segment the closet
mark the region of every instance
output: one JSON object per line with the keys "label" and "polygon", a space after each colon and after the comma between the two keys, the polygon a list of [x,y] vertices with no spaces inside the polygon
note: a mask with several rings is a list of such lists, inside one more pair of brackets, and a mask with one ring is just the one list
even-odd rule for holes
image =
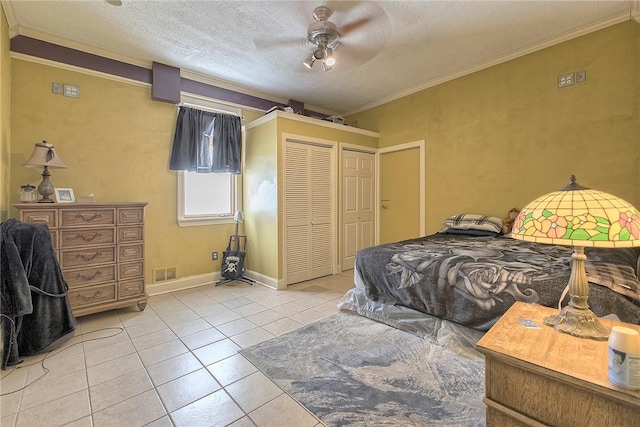
{"label": "closet", "polygon": [[247,276],[273,288],[285,289],[288,285],[340,272],[341,257],[341,209],[340,148],[344,146],[375,150],[378,140],[378,133],[281,111],[273,111],[243,127],[245,138],[242,200],[245,217],[242,230],[247,236]]}
{"label": "closet", "polygon": [[284,176],[283,196],[284,200],[283,207],[284,260],[285,276],[287,285],[332,274],[335,255],[334,219],[335,204],[333,153],[334,149],[331,145],[327,145],[286,138],[284,145],[283,156]]}

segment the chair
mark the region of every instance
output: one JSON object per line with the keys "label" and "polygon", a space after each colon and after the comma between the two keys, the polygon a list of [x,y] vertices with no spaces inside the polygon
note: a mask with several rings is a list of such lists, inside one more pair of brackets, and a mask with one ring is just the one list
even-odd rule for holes
{"label": "chair", "polygon": [[77,323],[72,313],[67,294],[68,288],[55,255],[50,233],[46,225],[24,223],[12,218],[0,223],[0,285],[3,341],[2,354],[2,369],[20,363],[20,357],[44,353],[57,347],[73,336]]}

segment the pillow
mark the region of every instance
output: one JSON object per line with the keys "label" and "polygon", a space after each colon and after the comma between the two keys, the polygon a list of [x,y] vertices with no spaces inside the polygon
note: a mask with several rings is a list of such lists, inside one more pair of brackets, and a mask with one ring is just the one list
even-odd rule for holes
{"label": "pillow", "polygon": [[447,218],[443,223],[443,227],[439,232],[444,233],[451,229],[458,230],[473,230],[488,231],[496,233],[500,233],[502,228],[502,220],[499,218],[490,216],[474,214],[461,214]]}
{"label": "pillow", "polygon": [[618,293],[625,295],[637,301],[640,301],[640,282],[637,278],[634,270],[631,266],[602,262],[585,261],[585,268],[588,280],[590,282],[607,287]]}
{"label": "pillow", "polygon": [[452,234],[463,235],[483,237],[482,236],[496,237],[501,234],[494,231],[481,230],[469,229],[459,229],[449,228],[444,232],[440,232],[446,234]]}

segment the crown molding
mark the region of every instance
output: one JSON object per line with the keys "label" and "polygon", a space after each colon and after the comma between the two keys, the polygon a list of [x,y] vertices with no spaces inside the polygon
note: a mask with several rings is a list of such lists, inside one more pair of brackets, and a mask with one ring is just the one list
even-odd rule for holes
{"label": "crown molding", "polygon": [[95,76],[114,81],[122,82],[143,87],[151,87],[151,83],[142,82],[138,80],[126,78],[112,74],[89,69],[88,68],[71,65],[66,63],[60,62],[26,54],[14,52],[10,52],[10,57],[16,59],[23,60],[29,62],[45,65],[65,70],[77,72],[83,74]]}
{"label": "crown molding", "polygon": [[120,54],[115,53],[105,49],[97,48],[93,46],[82,43],[76,42],[60,37],[43,32],[20,26],[19,29],[19,35],[64,47],[92,54],[125,63],[149,69],[152,69],[152,61],[146,61]]}
{"label": "crown molding", "polygon": [[631,3],[631,7],[630,12],[632,20],[633,18],[636,22],[640,22],[640,0],[633,0]]}
{"label": "crown molding", "polygon": [[[344,114],[345,117],[351,115],[374,108],[424,90],[447,82],[491,67],[570,40],[629,20],[633,17],[633,10],[640,11],[636,8],[640,5],[640,0],[634,0],[630,11],[591,24],[560,35],[549,40],[544,41],[497,58],[428,82],[419,86],[403,91],[362,106],[356,110]],[[636,15],[634,19],[638,20],[640,16]]]}
{"label": "crown molding", "polygon": [[288,100],[272,96],[248,87],[230,82],[226,80],[219,79],[196,72],[184,69],[180,69],[180,77],[209,85],[252,96],[259,98],[266,99],[277,103],[287,105]]}
{"label": "crown molding", "polygon": [[325,127],[347,132],[358,134],[375,138],[379,138],[379,133],[367,130],[335,123],[320,119],[287,112],[278,110],[276,110],[252,122],[242,127],[242,130],[245,131],[253,128],[271,120],[278,118],[288,119],[313,125]]}
{"label": "crown molding", "polygon": [[15,17],[13,9],[13,5],[11,1],[5,0],[0,0],[0,3],[4,12],[7,21],[9,32],[9,36],[10,38],[18,34],[20,28]]}

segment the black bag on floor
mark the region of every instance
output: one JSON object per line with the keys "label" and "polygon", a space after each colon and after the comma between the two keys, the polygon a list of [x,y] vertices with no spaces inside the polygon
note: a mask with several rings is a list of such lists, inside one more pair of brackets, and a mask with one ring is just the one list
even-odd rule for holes
{"label": "black bag on floor", "polygon": [[[245,273],[244,261],[246,253],[244,250],[240,250],[239,238],[244,238],[244,236],[231,235],[227,249],[223,253],[223,257],[221,269],[221,276],[229,280],[235,280],[244,277]],[[231,250],[232,244],[235,250]],[[244,246],[246,246],[246,237],[245,239]]]}

